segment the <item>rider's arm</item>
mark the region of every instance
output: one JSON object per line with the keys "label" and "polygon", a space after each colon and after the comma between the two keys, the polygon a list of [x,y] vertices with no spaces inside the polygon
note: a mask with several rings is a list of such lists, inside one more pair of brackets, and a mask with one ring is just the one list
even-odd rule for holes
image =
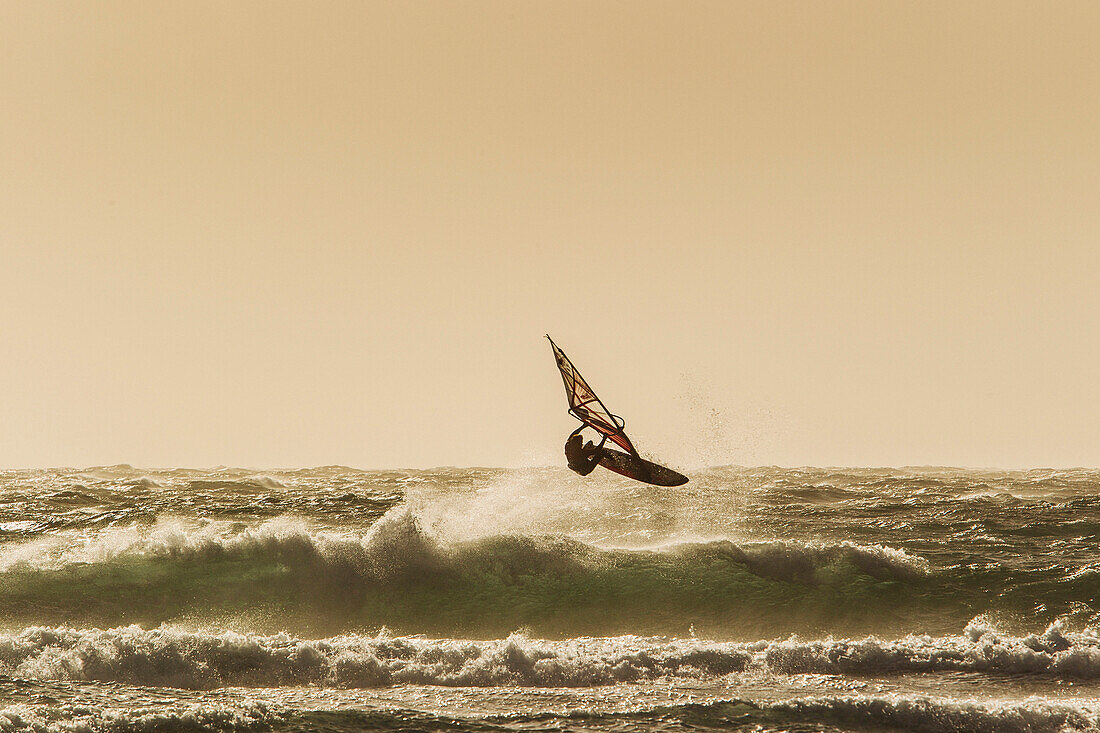
{"label": "rider's arm", "polygon": [[598,445],[593,446],[589,454],[584,457],[586,461],[593,466],[598,463],[602,455],[602,449],[607,439],[607,435],[603,433],[603,437]]}

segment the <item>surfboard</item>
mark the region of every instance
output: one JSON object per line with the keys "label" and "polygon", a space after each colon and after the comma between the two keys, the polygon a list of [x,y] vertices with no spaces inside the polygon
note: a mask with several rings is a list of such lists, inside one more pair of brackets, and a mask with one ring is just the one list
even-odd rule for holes
{"label": "surfboard", "polygon": [[605,448],[598,464],[612,471],[629,478],[659,486],[679,486],[688,482],[689,478],[676,471],[660,465],[615,449]]}
{"label": "surfboard", "polygon": [[658,464],[643,459],[625,432],[625,420],[611,412],[595,393],[570,360],[547,334],[558,367],[561,374],[569,402],[568,412],[587,426],[604,435],[613,443],[624,449],[626,453],[605,447],[605,452],[599,463],[606,468],[629,478],[656,485],[667,486],[681,485],[689,480],[686,476]]}

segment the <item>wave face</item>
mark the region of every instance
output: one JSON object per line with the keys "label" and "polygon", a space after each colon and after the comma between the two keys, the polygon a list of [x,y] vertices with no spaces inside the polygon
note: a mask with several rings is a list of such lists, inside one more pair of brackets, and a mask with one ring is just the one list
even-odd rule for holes
{"label": "wave face", "polygon": [[102,530],[55,548],[19,545],[0,555],[4,588],[0,609],[7,618],[41,623],[156,624],[183,619],[251,616],[251,625],[326,632],[385,627],[401,632],[475,636],[506,635],[520,628],[545,636],[688,633],[690,629],[731,638],[812,628],[857,598],[863,606],[848,612],[848,620],[832,619],[833,628],[874,626],[884,609],[903,609],[930,583],[925,561],[889,547],[841,543],[833,546],[793,542],[735,543],[725,540],[671,545],[657,550],[599,548],[567,537],[502,535],[447,543],[423,530],[417,517],[401,506],[384,515],[362,535],[325,533],[304,520],[274,519],[255,526],[164,520],[145,527]]}
{"label": "wave face", "polygon": [[436,469],[420,471],[362,471],[345,467],[262,471],[232,468],[155,470],[109,467],[0,472],[0,730],[513,730],[1092,730],[1100,689],[1100,472],[1086,470],[999,472],[946,469],[707,469],[676,489],[648,487],[598,471],[586,480],[559,469]]}

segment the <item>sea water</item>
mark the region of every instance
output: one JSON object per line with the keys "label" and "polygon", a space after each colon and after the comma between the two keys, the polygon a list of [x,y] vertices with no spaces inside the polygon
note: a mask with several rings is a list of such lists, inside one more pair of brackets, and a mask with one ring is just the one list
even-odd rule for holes
{"label": "sea water", "polygon": [[259,471],[227,468],[155,470],[115,467],[0,472],[0,731],[333,731],[378,730],[470,731],[846,731],[850,730],[1007,731],[1090,730],[1100,727],[1100,472],[1083,470],[982,471],[934,468],[872,469],[715,468],[693,472],[689,485],[673,488],[649,487],[600,471],[585,479],[558,468],[361,471],[343,467]]}

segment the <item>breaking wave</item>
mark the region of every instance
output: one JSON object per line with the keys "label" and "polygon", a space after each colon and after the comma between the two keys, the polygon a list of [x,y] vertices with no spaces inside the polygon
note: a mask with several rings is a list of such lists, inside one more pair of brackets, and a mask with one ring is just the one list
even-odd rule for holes
{"label": "breaking wave", "polygon": [[[413,513],[400,507],[389,512],[361,535],[324,531],[303,520],[282,518],[255,525],[226,522],[197,523],[166,519],[78,536],[58,535],[4,547],[0,555],[0,610],[11,622],[111,625],[136,622],[151,627],[173,620],[202,618],[224,621],[247,614],[251,629],[329,634],[387,626],[398,632],[449,636],[505,636],[519,628],[547,637],[633,633],[686,635],[690,628],[718,638],[757,638],[817,627],[855,631],[881,617],[883,607],[904,607],[929,576],[923,559],[882,545],[718,541],[676,544],[649,550],[606,549],[564,537],[493,536],[462,542],[445,542],[423,530]],[[849,610],[838,627],[836,609],[842,602]]]}
{"label": "breaking wave", "polygon": [[427,684],[453,686],[487,686],[510,685],[565,687],[599,685],[667,677],[715,677],[745,668],[752,656],[744,650],[692,642],[666,642],[628,637],[554,642],[528,639],[518,635],[503,640],[476,641],[348,635],[319,640],[301,640],[284,634],[259,636],[231,633],[213,634],[161,629],[146,631],[135,626],[105,630],[86,630],[39,627],[0,637],[0,665],[11,675],[31,679],[105,681],[201,689],[223,686],[264,686],[318,684],[342,687],[376,687],[403,684]]}
{"label": "breaking wave", "polygon": [[24,679],[100,681],[197,689],[231,686],[321,685],[339,687],[380,687],[398,685],[577,687],[675,678],[713,679],[734,673],[890,675],[918,672],[963,672],[1000,675],[1038,675],[1056,679],[1100,679],[1100,637],[1093,630],[1071,633],[1054,624],[1043,633],[1019,637],[1001,635],[977,619],[960,635],[943,637],[911,636],[889,641],[872,637],[856,640],[722,642],[629,636],[552,641],[514,634],[505,639],[484,641],[351,634],[317,640],[301,639],[284,633],[271,635],[197,632],[168,628],[147,630],[134,626],[103,630],[35,627],[0,636],[0,668],[7,674]]}
{"label": "breaking wave", "polygon": [[172,622],[196,623],[268,633],[283,631],[316,637],[389,628],[399,634],[421,633],[439,637],[502,638],[519,629],[544,637],[644,635],[702,636],[733,641],[803,635],[807,637],[923,634],[946,636],[982,612],[1016,619],[1019,628],[1032,628],[1071,613],[1084,624],[1098,621],[1079,600],[1094,597],[1100,575],[1085,568],[1068,575],[1058,568],[1016,568],[990,564],[934,568],[920,556],[881,544],[717,540],[671,543],[642,550],[607,547],[560,535],[492,535],[453,541],[423,528],[418,515],[405,505],[391,509],[362,532],[328,529],[304,518],[279,517],[261,522],[165,518],[90,531],[58,532],[0,546],[0,613],[10,628],[33,625],[113,626],[137,623],[148,628]]}
{"label": "breaking wave", "polygon": [[1076,633],[1068,632],[1060,621],[1050,625],[1044,632],[1020,637],[1000,634],[986,621],[980,618],[972,621],[961,636],[936,637],[911,635],[896,641],[885,641],[872,637],[854,641],[829,639],[814,641],[792,640],[766,643],[759,651],[761,664],[776,673],[891,674],[914,672],[969,672],[1003,674],[1041,674],[1061,678],[1100,679],[1100,637],[1091,629]]}

